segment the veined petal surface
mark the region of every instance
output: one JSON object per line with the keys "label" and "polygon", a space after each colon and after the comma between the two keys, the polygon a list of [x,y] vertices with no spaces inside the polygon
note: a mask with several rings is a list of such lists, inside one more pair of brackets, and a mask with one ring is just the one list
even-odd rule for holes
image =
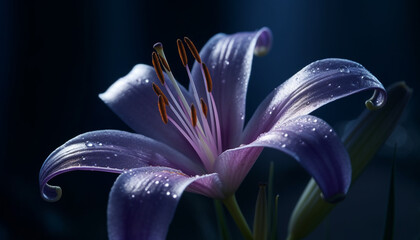
{"label": "veined petal surface", "polygon": [[[347,192],[351,181],[351,169],[350,160],[347,152],[339,138],[331,127],[321,119],[313,116],[305,115],[290,120],[284,123],[280,122],[273,127],[270,131],[262,134],[253,142],[225,152],[220,155],[216,166],[216,170],[224,183],[226,183],[225,192],[235,191],[254,163],[263,147],[270,147],[281,151],[293,157],[316,181],[323,193],[325,199],[330,202],[334,202],[342,199]],[[236,171],[229,171],[232,167]]]}
{"label": "veined petal surface", "polygon": [[39,182],[43,198],[49,201],[55,201],[59,199],[61,195],[61,188],[48,185],[47,182],[54,177],[62,173],[77,170],[84,170],[120,173],[129,169],[147,166],[166,166],[182,170],[184,173],[193,175],[198,174],[202,174],[204,171],[201,166],[177,151],[162,143],[142,135],[114,130],[102,130],[82,134],[70,140],[54,151],[45,161],[40,171]]}
{"label": "veined petal surface", "polygon": [[165,239],[170,224],[173,218],[177,205],[182,194],[186,187],[196,181],[202,179],[211,178],[218,174],[212,174],[193,177],[188,176],[176,169],[160,167],[146,167],[144,168],[133,169],[122,174],[118,177],[111,190],[108,205],[108,235],[111,240],[123,240],[127,239],[136,240],[152,240]]}
{"label": "veined petal surface", "polygon": [[337,59],[331,58],[317,61],[305,67],[277,88],[270,94],[266,98],[259,106],[247,125],[242,138],[242,142],[247,143],[251,142],[262,133],[269,131],[278,121],[284,121],[298,116],[307,114],[328,103],[349,95],[366,90],[375,90],[373,97],[366,102],[366,105],[371,108],[378,108],[384,105],[386,100],[386,92],[380,81],[361,65],[355,62],[343,59]]}
{"label": "veined petal surface", "polygon": [[[138,133],[153,138],[166,144],[182,152],[192,158],[198,157],[192,148],[179,131],[171,124],[163,124],[158,108],[158,98],[153,90],[152,85],[154,83],[158,85],[166,96],[169,98],[169,95],[166,90],[161,84],[153,67],[142,64],[138,64],[126,76],[121,78],[109,87],[107,91],[99,95],[99,96],[125,123]],[[170,88],[172,92],[175,92],[174,88],[166,74],[164,74],[166,80],[165,83]],[[181,90],[189,103],[191,101],[189,93],[180,85]],[[168,107],[167,114],[174,119],[177,119]]]}
{"label": "veined petal surface", "polygon": [[[266,27],[254,32],[245,32],[229,35],[219,34],[210,39],[200,52],[201,60],[208,66],[213,82],[213,94],[219,114],[222,134],[223,149],[226,149],[237,146],[240,135],[243,129],[245,112],[245,105],[246,95],[251,69],[254,54],[258,55],[262,55],[268,52],[271,46],[272,38],[271,31]],[[192,72],[193,79],[201,96],[205,96],[206,87],[203,79],[200,65],[195,63]]]}

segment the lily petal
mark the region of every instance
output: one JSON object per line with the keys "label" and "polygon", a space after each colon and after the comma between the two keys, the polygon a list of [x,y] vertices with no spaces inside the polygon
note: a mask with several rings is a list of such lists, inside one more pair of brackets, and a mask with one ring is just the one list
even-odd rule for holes
{"label": "lily petal", "polygon": [[[184,154],[192,158],[197,156],[191,146],[180,133],[172,124],[164,124],[161,119],[157,104],[158,98],[152,88],[152,82],[161,86],[155,71],[150,65],[137,64],[125,77],[121,78],[108,88],[107,91],[98,95],[122,120],[136,132],[155,139],[164,143],[178,150],[182,150]],[[180,87],[188,101],[191,101],[189,94],[181,85]],[[166,79],[165,83],[174,91],[173,87],[166,74],[164,74]],[[167,114],[174,119],[178,119],[168,109]],[[168,98],[169,96],[165,88],[161,87],[161,89]]]}
{"label": "lily petal", "polygon": [[173,218],[177,205],[182,194],[186,187],[195,181],[201,179],[211,178],[218,174],[212,174],[194,177],[190,177],[179,171],[171,168],[157,167],[145,167],[131,170],[122,174],[118,177],[111,190],[108,205],[108,235],[111,240],[128,239],[165,239],[169,225]]}
{"label": "lily petal", "polygon": [[[219,34],[210,39],[200,52],[202,60],[208,67],[213,81],[213,94],[219,114],[222,134],[223,149],[227,149],[238,145],[238,141],[243,128],[244,122],[246,93],[254,54],[258,55],[262,55],[268,52],[271,46],[272,36],[271,31],[267,28],[263,28],[258,31],[252,32],[246,32],[229,35]],[[205,96],[205,85],[203,79],[200,65],[195,63],[192,72],[193,79],[201,96]]]}
{"label": "lily petal", "polygon": [[313,63],[305,67],[273,91],[259,106],[247,125],[241,140],[246,143],[251,142],[262,133],[267,131],[277,122],[281,120],[284,121],[298,116],[307,114],[328,103],[364,90],[375,90],[374,96],[365,103],[368,108],[378,108],[384,105],[386,100],[386,92],[382,84],[369,72],[361,65],[352,61],[341,59],[324,59]]}
{"label": "lily petal", "polygon": [[52,186],[46,183],[54,177],[62,173],[77,170],[86,170],[119,173],[129,169],[147,166],[164,166],[176,168],[193,175],[203,173],[201,166],[193,162],[182,154],[166,145],[162,143],[142,135],[113,130],[101,130],[82,134],[70,140],[54,151],[45,161],[40,171],[39,181],[41,193],[43,198],[48,201],[57,201],[61,196],[61,189],[56,186]]}
{"label": "lily petal", "polygon": [[[295,118],[284,123],[280,123],[273,128],[268,132],[261,135],[252,143],[222,153],[217,162],[216,169],[220,176],[223,182],[229,184],[227,192],[235,190],[249,171],[262,149],[262,147],[270,147],[282,151],[295,158],[301,165],[315,180],[319,186],[325,199],[330,202],[334,202],[342,199],[347,192],[351,181],[351,169],[350,160],[347,152],[339,138],[330,126],[321,119],[313,116],[306,115]],[[237,169],[234,171],[229,171],[230,168]]]}

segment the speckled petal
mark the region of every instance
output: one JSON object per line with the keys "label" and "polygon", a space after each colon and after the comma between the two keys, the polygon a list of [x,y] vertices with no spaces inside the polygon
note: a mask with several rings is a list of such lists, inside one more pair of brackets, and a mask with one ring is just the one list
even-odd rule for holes
{"label": "speckled petal", "polygon": [[[271,31],[266,27],[254,32],[245,32],[229,35],[219,34],[210,39],[200,52],[202,60],[208,67],[213,81],[213,94],[219,113],[222,134],[223,150],[237,145],[241,133],[243,129],[245,110],[245,103],[246,95],[251,69],[253,59],[253,55],[263,55],[269,51],[272,43],[272,36]],[[192,70],[193,79],[201,96],[205,96],[205,86],[200,67],[196,62]]]}
{"label": "speckled petal", "polygon": [[268,132],[261,135],[252,143],[224,152],[219,158],[216,166],[216,170],[219,174],[222,181],[225,185],[225,192],[234,192],[251,168],[263,147],[268,147],[276,149],[286,153],[296,159],[301,165],[315,180],[319,186],[326,200],[332,202],[341,200],[347,192],[351,181],[351,169],[350,160],[347,152],[339,138],[331,127],[321,119],[317,118],[313,116],[305,115],[290,120],[284,123],[278,123]]}
{"label": "speckled petal", "polygon": [[200,179],[212,178],[217,176],[217,174],[212,174],[193,177],[190,177],[179,171],[174,169],[161,167],[145,167],[131,170],[122,174],[118,177],[111,190],[108,205],[108,235],[110,240],[123,240],[127,239],[134,240],[156,240],[165,239],[168,231],[169,226],[172,220],[178,203],[182,194],[187,186]]}
{"label": "speckled petal", "polygon": [[65,172],[77,170],[84,170],[120,173],[126,170],[146,166],[165,166],[180,169],[188,174],[201,174],[203,171],[200,164],[193,162],[182,154],[166,145],[162,143],[142,135],[113,130],[101,130],[82,134],[70,140],[54,151],[45,161],[40,171],[39,180],[41,193],[44,199],[48,201],[57,201],[61,195],[61,189],[56,186],[52,186],[46,183],[54,177]]}
{"label": "speckled petal", "polygon": [[277,121],[284,121],[302,115],[308,114],[318,108],[328,103],[364,90],[375,90],[372,98],[366,101],[366,106],[371,109],[378,108],[384,105],[386,100],[386,91],[380,82],[360,64],[348,60],[340,59],[324,59],[313,63],[307,66],[277,88],[270,94],[266,98],[259,106],[247,125],[242,138],[242,143],[248,143],[253,141],[259,135],[269,130]]}

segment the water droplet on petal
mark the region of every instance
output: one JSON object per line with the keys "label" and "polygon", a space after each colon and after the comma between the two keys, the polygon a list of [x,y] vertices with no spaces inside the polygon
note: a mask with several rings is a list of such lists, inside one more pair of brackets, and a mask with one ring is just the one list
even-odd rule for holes
{"label": "water droplet on petal", "polygon": [[155,184],[159,184],[159,181],[155,181]]}
{"label": "water droplet on petal", "polygon": [[231,63],[227,60],[225,60],[225,64],[228,65]]}
{"label": "water droplet on petal", "polygon": [[329,82],[328,87],[331,87],[332,84],[330,83]]}
{"label": "water droplet on petal", "polygon": [[313,122],[316,123],[318,122],[318,119],[314,119]]}
{"label": "water droplet on petal", "polygon": [[284,148],[286,147],[286,144],[282,144],[281,147]]}
{"label": "water droplet on petal", "polygon": [[285,132],[284,137],[286,137],[287,139],[288,135],[287,132],[286,134]]}
{"label": "water droplet on petal", "polygon": [[173,194],[172,196],[173,198],[177,198],[177,194]]}
{"label": "water droplet on petal", "polygon": [[310,130],[315,131],[316,131],[316,128],[313,128]]}
{"label": "water droplet on petal", "polygon": [[168,190],[166,193],[167,197],[168,196],[171,194]]}
{"label": "water droplet on petal", "polygon": [[332,132],[333,130],[334,129],[329,129],[329,132]]}
{"label": "water droplet on petal", "polygon": [[132,193],[131,198],[135,198],[135,195],[133,194]]}
{"label": "water droplet on petal", "polygon": [[93,143],[87,141],[85,144],[87,147],[93,147],[94,146]]}

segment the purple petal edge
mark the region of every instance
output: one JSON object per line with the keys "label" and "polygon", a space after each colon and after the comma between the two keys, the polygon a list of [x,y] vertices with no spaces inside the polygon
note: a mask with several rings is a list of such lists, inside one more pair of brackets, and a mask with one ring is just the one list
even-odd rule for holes
{"label": "purple petal edge", "polygon": [[147,166],[165,166],[179,169],[190,175],[201,174],[204,172],[200,164],[193,162],[182,154],[164,144],[141,135],[115,130],[101,130],[82,134],[70,140],[55,150],[45,161],[40,169],[39,182],[42,197],[48,201],[56,201],[60,199],[62,191],[60,187],[47,184],[49,180],[56,176],[69,171],[80,170],[98,171],[116,173],[121,173],[129,169]]}
{"label": "purple petal edge", "polygon": [[144,168],[133,169],[122,174],[118,177],[111,190],[108,205],[108,235],[111,240],[130,239],[136,240],[145,239],[165,239],[168,231],[169,226],[173,218],[178,203],[182,194],[187,186],[201,179],[212,178],[218,174],[212,174],[193,177],[190,177],[175,169],[160,167],[146,167]]}
{"label": "purple petal edge", "polygon": [[[325,199],[330,202],[335,202],[343,199],[347,192],[351,182],[351,166],[348,154],[344,146],[339,138],[331,127],[321,119],[313,116],[306,115],[295,118],[284,123],[280,123],[268,132],[261,135],[252,143],[224,152],[219,158],[216,168],[222,181],[230,184],[225,191],[233,191],[237,188],[251,168],[263,147],[270,147],[281,151],[295,158],[301,165],[315,180],[319,186]],[[233,173],[227,170],[231,168],[237,169]]]}
{"label": "purple petal edge", "polygon": [[372,98],[366,101],[366,106],[370,109],[374,109],[382,107],[386,101],[386,92],[383,86],[375,76],[374,76],[361,65],[355,62],[343,59],[324,59],[312,63],[301,70],[269,94],[257,109],[248,123],[242,136],[242,142],[247,143],[252,142],[259,134],[269,131],[274,124],[279,121],[285,121],[301,115],[305,115],[328,103],[347,96],[366,90],[375,90]]}
{"label": "purple petal edge", "polygon": [[[221,127],[223,150],[238,146],[244,123],[246,95],[254,55],[260,56],[265,54],[271,49],[272,37],[271,31],[267,28],[261,28],[260,30],[252,32],[243,32],[229,35],[223,34],[219,34],[210,39],[203,48],[200,53],[202,60],[208,67],[213,83],[213,88],[212,93],[218,110]],[[192,70],[193,80],[200,96],[206,96],[206,85],[202,75],[200,64],[195,63]]]}

